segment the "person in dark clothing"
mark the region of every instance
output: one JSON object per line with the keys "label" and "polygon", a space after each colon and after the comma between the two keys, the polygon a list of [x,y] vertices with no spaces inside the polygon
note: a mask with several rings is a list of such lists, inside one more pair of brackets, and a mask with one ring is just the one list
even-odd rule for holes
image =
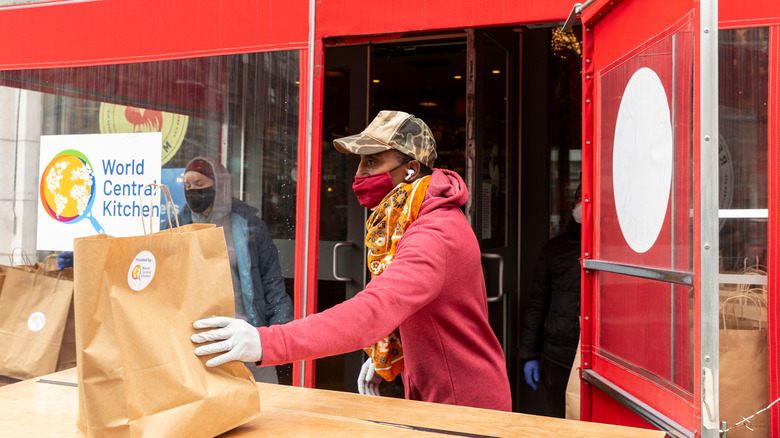
{"label": "person in dark clothing", "polygon": [[529,304],[526,310],[525,321],[520,342],[519,358],[524,364],[525,382],[535,390],[540,378],[547,391],[552,416],[561,418],[565,417],[565,391],[575,355],[579,338],[580,293],[581,203],[581,190],[578,186],[573,204],[572,216],[567,223],[566,232],[551,239],[543,248],[535,271]]}
{"label": "person in dark clothing", "polygon": [[[286,291],[278,259],[278,251],[265,224],[257,215],[257,209],[232,196],[231,176],[225,167],[211,157],[195,157],[187,166],[184,176],[184,184],[186,203],[178,214],[179,224],[183,226],[192,223],[211,223],[223,229],[229,256],[235,304],[235,316],[256,327],[262,327],[289,322],[293,319],[293,303]],[[256,380],[268,383],[278,383],[276,367],[257,367],[252,363],[246,363]],[[164,223],[163,228],[167,228],[168,224]]]}

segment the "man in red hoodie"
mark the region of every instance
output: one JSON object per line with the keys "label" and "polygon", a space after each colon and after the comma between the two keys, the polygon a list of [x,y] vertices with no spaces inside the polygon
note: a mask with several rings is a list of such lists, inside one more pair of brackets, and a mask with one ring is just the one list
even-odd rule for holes
{"label": "man in red hoodie", "polygon": [[238,319],[216,317],[194,322],[195,329],[208,329],[192,336],[192,342],[202,344],[194,350],[197,356],[223,353],[206,361],[206,366],[217,366],[231,360],[254,361],[265,366],[341,354],[364,348],[370,355],[360,379],[369,379],[374,372],[388,379],[401,372],[407,399],[511,411],[511,398],[503,352],[488,322],[486,294],[478,242],[460,207],[469,199],[465,184],[456,172],[432,168],[436,156],[435,141],[429,129],[421,119],[400,111],[382,111],[361,134],[333,141],[338,151],[360,155],[361,159],[353,188],[362,206],[372,209],[367,225],[368,264],[373,277],[365,289],[352,298],[323,312],[285,324],[256,328]]}

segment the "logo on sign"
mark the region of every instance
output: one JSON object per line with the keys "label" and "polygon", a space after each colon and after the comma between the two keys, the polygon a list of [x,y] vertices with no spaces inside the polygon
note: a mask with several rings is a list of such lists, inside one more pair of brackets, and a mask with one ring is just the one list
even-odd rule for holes
{"label": "logo on sign", "polygon": [[90,162],[84,154],[74,149],[68,149],[57,154],[48,164],[41,175],[40,188],[40,198],[44,211],[53,219],[62,223],[72,224],[87,218],[98,233],[104,233],[103,229],[92,214],[91,210],[95,200],[96,186],[93,168]]}

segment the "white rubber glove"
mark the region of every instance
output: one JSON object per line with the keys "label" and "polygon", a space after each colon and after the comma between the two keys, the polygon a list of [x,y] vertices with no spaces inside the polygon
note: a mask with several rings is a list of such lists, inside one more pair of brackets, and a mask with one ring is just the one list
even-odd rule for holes
{"label": "white rubber glove", "polygon": [[258,331],[255,327],[243,320],[226,317],[214,317],[196,321],[192,326],[196,329],[214,328],[216,329],[195,334],[191,336],[191,341],[197,344],[214,341],[221,341],[198,347],[194,351],[197,356],[201,356],[225,352],[221,355],[207,361],[206,366],[215,367],[230,361],[255,362],[262,360],[262,347]]}
{"label": "white rubber glove", "polygon": [[376,396],[380,396],[379,385],[383,379],[378,373],[377,375],[374,365],[369,357],[363,365],[357,381],[358,390],[360,394]]}

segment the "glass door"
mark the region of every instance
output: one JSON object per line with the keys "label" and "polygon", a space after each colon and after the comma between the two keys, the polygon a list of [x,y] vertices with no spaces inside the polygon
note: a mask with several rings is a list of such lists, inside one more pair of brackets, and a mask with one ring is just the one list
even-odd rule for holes
{"label": "glass door", "polygon": [[491,324],[508,360],[518,332],[516,310],[517,296],[517,244],[518,226],[517,178],[519,143],[519,119],[517,102],[519,35],[511,29],[469,30],[468,36],[469,74],[467,81],[467,105],[471,129],[467,131],[466,148],[466,181],[471,196],[466,206],[466,214],[470,219],[482,251],[483,268],[488,294],[488,307]]}
{"label": "glass door", "polygon": [[[320,215],[319,260],[316,305],[316,311],[320,312],[354,296],[365,287],[367,277],[364,238],[365,209],[359,205],[351,187],[359,160],[356,156],[342,154],[335,150],[332,141],[337,138],[358,133],[369,123],[367,118],[369,46],[360,45],[346,47],[328,48],[325,53],[324,91]],[[314,363],[315,388],[357,392],[356,383],[364,357],[362,350],[350,353],[318,359]]]}
{"label": "glass door", "polygon": [[717,175],[717,105],[715,84],[717,52],[712,53],[717,34],[717,21],[712,19],[712,5],[690,1],[654,3],[625,1],[596,6],[583,12],[584,57],[583,86],[583,215],[583,341],[582,376],[591,385],[583,385],[583,419],[659,428],[674,436],[714,436],[718,432],[717,267],[717,194],[708,189]]}

